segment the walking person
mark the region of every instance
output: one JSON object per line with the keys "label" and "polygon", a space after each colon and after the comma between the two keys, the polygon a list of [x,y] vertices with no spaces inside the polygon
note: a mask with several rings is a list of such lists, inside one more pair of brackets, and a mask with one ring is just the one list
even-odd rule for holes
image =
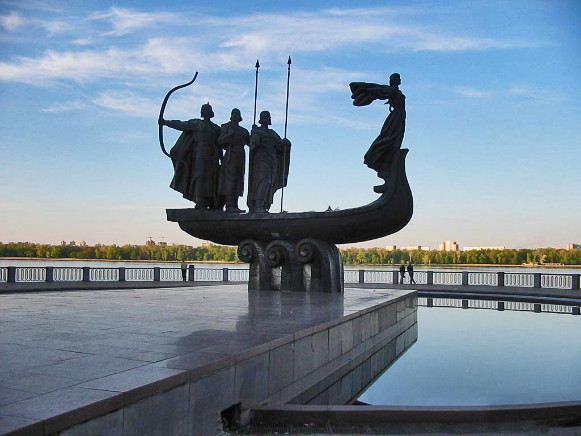
{"label": "walking person", "polygon": [[415,280],[414,279],[414,270],[413,266],[410,261],[407,266],[407,270],[410,280],[410,284],[416,284]]}
{"label": "walking person", "polygon": [[405,273],[406,269],[404,264],[402,263],[400,267],[399,266],[400,280],[400,284],[402,284],[404,283]]}
{"label": "walking person", "polygon": [[184,261],[182,261],[181,264],[181,270],[183,282],[187,280],[187,263]]}

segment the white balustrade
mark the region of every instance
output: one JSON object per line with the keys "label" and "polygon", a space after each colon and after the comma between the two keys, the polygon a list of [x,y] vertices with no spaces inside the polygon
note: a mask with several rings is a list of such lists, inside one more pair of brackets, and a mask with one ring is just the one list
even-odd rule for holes
{"label": "white balustrade", "polygon": [[126,281],[153,281],[154,277],[154,272],[153,268],[126,268],[125,277]]}
{"label": "white balustrade", "polygon": [[247,282],[249,279],[249,270],[247,269],[228,269],[228,281],[237,282]]}
{"label": "white balustrade", "polygon": [[90,281],[119,281],[119,268],[91,268],[89,276]]}
{"label": "white balustrade", "polygon": [[572,289],[572,278],[570,275],[550,274],[543,274],[541,277],[541,287],[545,288]]}
{"label": "white balustrade", "polygon": [[469,272],[468,279],[468,285],[476,285],[497,286],[498,284],[498,277],[497,273],[493,272]]}
{"label": "white balustrade", "polygon": [[434,271],[433,284],[454,285],[461,285],[462,281],[462,272],[438,272]]}
{"label": "white balustrade", "polygon": [[344,273],[344,283],[358,283],[359,279],[359,275],[358,270],[345,270]]}
{"label": "white balustrade", "polygon": [[163,281],[179,281],[183,280],[181,269],[182,268],[161,268],[160,271],[160,280]]}
{"label": "white balustrade", "polygon": [[534,287],[534,278],[533,274],[527,273],[505,273],[505,286],[520,287]]}
{"label": "white balustrade", "polygon": [[8,278],[8,268],[6,267],[0,267],[0,282],[7,282]]}
{"label": "white balustrade", "polygon": [[200,268],[195,268],[194,281],[223,281],[223,273],[222,269]]}
{"label": "white balustrade", "polygon": [[83,272],[82,268],[78,267],[55,267],[53,273],[53,279],[55,282],[66,281],[83,281]]}
{"label": "white balustrade", "polygon": [[41,282],[46,280],[46,272],[45,268],[41,267],[27,267],[23,268],[16,268],[16,282]]}
{"label": "white balustrade", "polygon": [[393,284],[393,275],[392,271],[366,270],[364,274],[364,279],[365,283],[382,283]]}

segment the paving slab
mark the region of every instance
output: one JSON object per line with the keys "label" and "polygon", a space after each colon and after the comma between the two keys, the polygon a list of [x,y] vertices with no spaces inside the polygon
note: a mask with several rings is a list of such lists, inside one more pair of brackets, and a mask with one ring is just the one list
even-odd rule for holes
{"label": "paving slab", "polygon": [[[274,345],[282,347],[288,342],[289,335],[296,339],[318,331],[326,323],[410,293],[402,289],[368,289],[347,288],[344,294],[276,292],[248,292],[245,284],[227,284],[211,286],[136,289],[48,291],[0,294],[0,431],[0,435],[18,430],[37,431],[42,420],[42,431],[61,431],[83,420],[113,412],[117,409],[162,391],[173,397],[181,398],[183,384],[211,374],[226,363],[248,359],[243,369],[249,373],[264,373],[269,363],[253,359],[258,350],[268,350]],[[159,407],[153,403],[139,407]],[[278,356],[284,359],[284,347]],[[267,389],[266,384],[255,389]]]}

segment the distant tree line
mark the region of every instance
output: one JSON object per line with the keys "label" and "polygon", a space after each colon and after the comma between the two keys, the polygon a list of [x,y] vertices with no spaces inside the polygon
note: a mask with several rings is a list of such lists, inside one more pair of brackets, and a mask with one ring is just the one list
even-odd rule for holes
{"label": "distant tree line", "polygon": [[[93,246],[68,244],[60,245],[39,244],[24,242],[0,243],[0,257],[54,258],[121,260],[180,261],[237,261],[236,247],[216,245],[208,245],[197,247],[182,245],[163,245],[159,244],[135,245],[104,245],[98,244]],[[417,264],[485,264],[520,265],[524,263],[561,263],[565,265],[581,265],[581,249],[570,250],[549,248],[533,249],[519,249],[459,251],[454,252],[413,250],[390,250],[379,248],[349,248],[340,251],[345,264],[390,264],[394,265],[410,262]]]}

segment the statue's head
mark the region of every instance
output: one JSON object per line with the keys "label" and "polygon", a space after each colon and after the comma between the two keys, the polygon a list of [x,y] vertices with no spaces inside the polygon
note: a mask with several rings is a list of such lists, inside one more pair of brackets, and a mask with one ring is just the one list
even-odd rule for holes
{"label": "statue's head", "polygon": [[392,86],[397,86],[401,84],[401,78],[399,73],[393,73],[390,77],[389,82],[391,87]]}
{"label": "statue's head", "polygon": [[260,113],[259,122],[260,124],[271,125],[271,116],[269,111],[263,111]]}
{"label": "statue's head", "polygon": [[204,118],[210,118],[214,117],[214,113],[212,107],[209,103],[205,103],[207,104],[202,105],[201,110],[201,117]]}
{"label": "statue's head", "polygon": [[239,109],[235,108],[231,110],[231,116],[230,120],[235,122],[239,122],[243,120],[241,116],[241,113]]}

